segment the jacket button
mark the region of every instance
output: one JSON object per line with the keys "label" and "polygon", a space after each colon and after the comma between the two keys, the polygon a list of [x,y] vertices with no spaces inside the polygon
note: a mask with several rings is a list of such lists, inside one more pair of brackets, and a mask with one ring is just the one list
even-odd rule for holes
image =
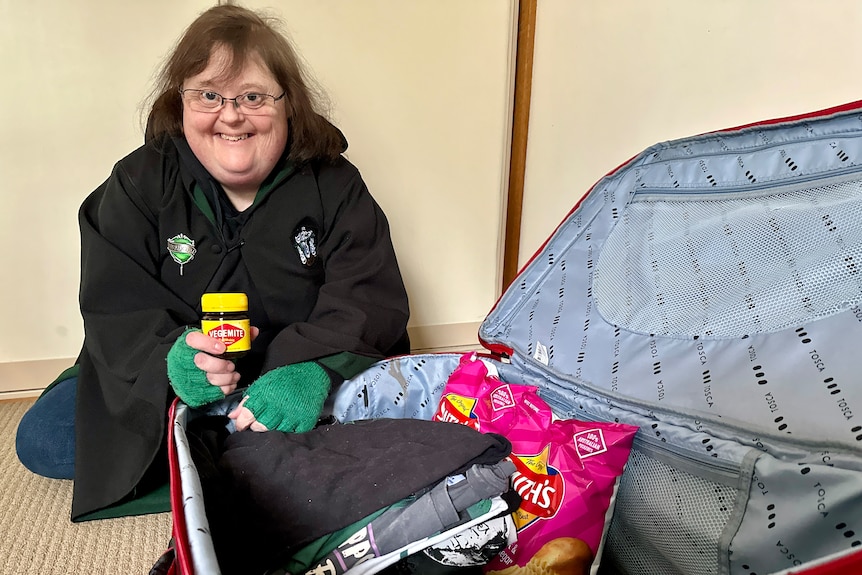
{"label": "jacket button", "polygon": [[211,249],[212,253],[216,254],[220,254],[222,252],[222,248],[219,244],[215,244],[211,246]]}

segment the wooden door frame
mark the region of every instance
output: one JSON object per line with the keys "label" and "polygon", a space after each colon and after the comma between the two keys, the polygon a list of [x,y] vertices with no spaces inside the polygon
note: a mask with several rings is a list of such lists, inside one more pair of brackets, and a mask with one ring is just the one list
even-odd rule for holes
{"label": "wooden door frame", "polygon": [[526,162],[526,156],[529,125],[532,78],[533,55],[535,35],[536,13],[538,0],[518,0],[518,15],[515,81],[512,132],[507,198],[503,258],[502,292],[508,287],[518,272],[519,249]]}

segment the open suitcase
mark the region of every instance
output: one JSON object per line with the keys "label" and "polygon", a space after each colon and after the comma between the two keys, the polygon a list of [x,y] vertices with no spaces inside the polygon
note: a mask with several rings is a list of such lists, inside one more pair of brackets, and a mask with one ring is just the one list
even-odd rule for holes
{"label": "open suitcase", "polygon": [[[600,574],[832,575],[862,573],[862,379],[856,354],[862,331],[862,101],[797,117],[774,120],[654,145],[601,179],[574,208],[501,297],[480,328],[479,337],[505,383],[534,385],[559,416],[590,421],[621,422],[639,426],[604,543]],[[382,361],[347,382],[335,395],[332,413],[339,422],[370,418],[430,418],[460,354],[407,355]],[[194,467],[184,442],[184,426],[194,411],[180,404],[172,411],[169,443],[176,560],[172,570],[185,575],[218,573]]]}

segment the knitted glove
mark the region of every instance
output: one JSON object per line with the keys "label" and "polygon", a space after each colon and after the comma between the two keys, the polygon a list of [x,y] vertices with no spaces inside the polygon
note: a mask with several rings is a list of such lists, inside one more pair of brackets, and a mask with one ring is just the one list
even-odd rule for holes
{"label": "knitted glove", "polygon": [[315,362],[308,361],[276,368],[260,376],[243,394],[247,398],[244,405],[255,417],[257,421],[271,430],[300,433],[307,432],[314,428],[329,392],[331,381],[326,371]]}
{"label": "knitted glove", "polygon": [[201,331],[196,329],[188,329],[180,335],[167,354],[167,370],[170,383],[176,394],[183,402],[192,407],[197,407],[220,400],[225,397],[220,388],[212,384],[207,380],[206,373],[197,367],[194,363],[194,357],[199,351],[189,346],[186,342],[186,335],[193,331]]}

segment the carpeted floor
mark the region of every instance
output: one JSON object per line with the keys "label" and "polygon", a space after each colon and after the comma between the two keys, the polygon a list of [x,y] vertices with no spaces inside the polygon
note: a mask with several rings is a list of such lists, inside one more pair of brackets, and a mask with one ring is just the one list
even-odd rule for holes
{"label": "carpeted floor", "polygon": [[19,463],[15,453],[15,434],[19,420],[34,400],[0,401],[0,575],[120,575],[146,575],[167,547],[171,534],[171,517],[169,513],[98,521],[74,524],[69,520],[73,482],[42,478],[29,472]]}

